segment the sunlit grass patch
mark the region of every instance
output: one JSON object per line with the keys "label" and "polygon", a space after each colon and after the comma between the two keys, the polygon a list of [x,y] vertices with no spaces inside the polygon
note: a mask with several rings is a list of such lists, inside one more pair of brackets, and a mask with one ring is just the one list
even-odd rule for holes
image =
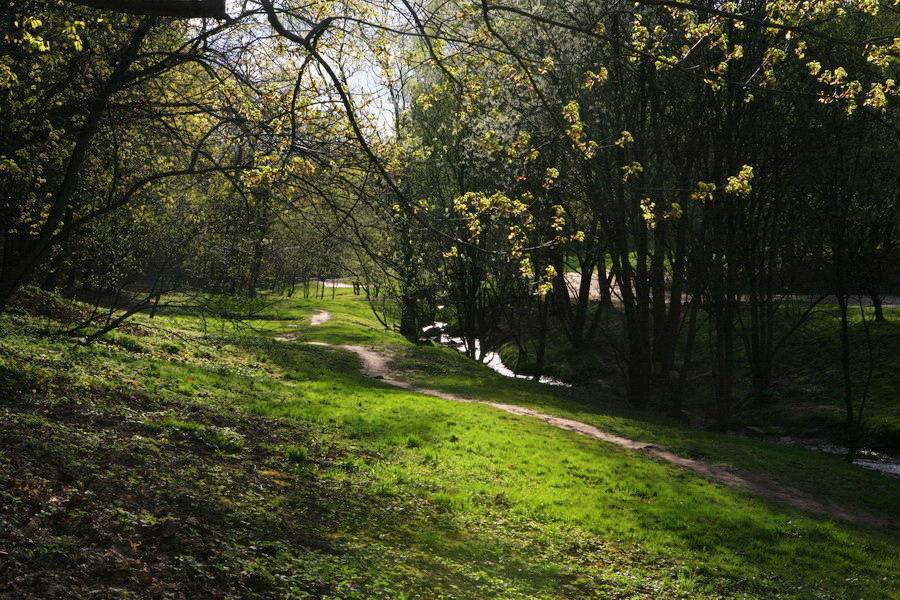
{"label": "sunlit grass patch", "polygon": [[[110,439],[108,427],[122,433],[114,454],[128,460],[129,477],[153,479],[152,466],[169,459],[179,475],[158,485],[181,493],[202,480],[203,491],[191,490],[227,527],[218,542],[234,550],[243,582],[271,595],[291,589],[323,590],[335,597],[431,597],[437,592],[449,598],[714,597],[806,597],[810,595],[877,597],[896,582],[896,535],[825,520],[767,503],[632,452],[481,405],[450,402],[396,388],[361,375],[359,357],[342,349],[304,344],[306,340],[373,345],[392,351],[401,374],[423,385],[572,416],[633,437],[661,443],[686,453],[790,478],[829,483],[830,495],[868,509],[888,510],[897,490],[871,474],[858,476],[845,464],[811,460],[807,453],[683,428],[670,423],[607,414],[579,392],[506,379],[446,348],[412,346],[367,316],[368,307],[348,292],[331,301],[283,300],[286,317],[259,320],[264,334],[236,330],[224,336],[182,316],[159,315],[139,341],[149,350],[137,353],[116,342],[83,347],[73,339],[47,336],[33,321],[0,319],[9,334],[0,339],[0,381],[9,394],[1,407],[16,414],[7,430],[35,441],[12,447],[42,460],[90,460]],[[138,532],[166,529],[132,505],[124,524]],[[308,326],[308,316],[324,308],[333,319],[319,326]],[[285,330],[302,333],[297,341],[276,340]],[[246,530],[267,530],[267,538],[247,537]],[[303,546],[307,537],[320,546]]]}

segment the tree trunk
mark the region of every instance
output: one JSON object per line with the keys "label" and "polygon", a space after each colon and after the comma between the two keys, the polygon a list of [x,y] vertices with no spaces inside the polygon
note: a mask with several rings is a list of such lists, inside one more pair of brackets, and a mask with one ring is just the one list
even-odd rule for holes
{"label": "tree trunk", "polygon": [[409,340],[414,343],[418,341],[419,337],[417,311],[417,303],[415,297],[408,291],[404,291],[401,296],[400,333]]}
{"label": "tree trunk", "polygon": [[632,317],[627,325],[628,333],[627,378],[627,397],[630,405],[641,410],[649,405],[652,373],[652,360],[649,331],[650,308],[648,303],[639,302],[635,308]]}
{"label": "tree trunk", "polygon": [[627,397],[630,404],[635,408],[641,409],[646,408],[649,403],[650,391],[650,352],[643,340],[637,339],[630,343],[627,366]]}
{"label": "tree trunk", "polygon": [[544,369],[545,363],[548,317],[549,316],[548,303],[546,299],[537,298],[538,308],[538,342],[536,352],[534,380],[538,382]]}
{"label": "tree trunk", "polygon": [[729,308],[724,308],[724,314],[716,317],[716,366],[715,397],[716,403],[715,424],[718,429],[725,430],[729,426],[732,415],[733,403],[733,341],[733,322],[731,318]]}
{"label": "tree trunk", "polygon": [[585,335],[585,328],[587,324],[590,301],[591,286],[594,272],[594,264],[591,262],[585,262],[581,264],[581,279],[572,318],[570,329],[570,336],[571,344],[573,349],[579,349],[583,347],[586,340]]}
{"label": "tree trunk", "polygon": [[856,457],[858,442],[858,435],[855,416],[851,369],[848,310],[848,297],[845,292],[839,292],[837,296],[841,320],[840,339],[841,346],[840,357],[841,369],[844,387],[846,418],[847,451],[846,460],[851,463]]}
{"label": "tree trunk", "polygon": [[[693,352],[696,336],[696,321],[699,305],[699,300],[696,296],[691,299],[688,309],[688,317],[687,334],[685,343],[684,356],[678,378],[675,389],[670,391],[671,396],[671,415],[681,418],[684,414],[683,406],[684,394],[692,362]],[[670,379],[669,384],[674,384]]]}
{"label": "tree trunk", "polygon": [[881,295],[878,291],[872,291],[870,294],[874,310],[874,315],[875,321],[883,322],[885,320],[883,310],[883,299]]}
{"label": "tree trunk", "polygon": [[160,281],[159,288],[153,298],[153,300],[149,315],[149,318],[154,318],[157,314],[162,294],[162,285]]}
{"label": "tree trunk", "polygon": [[610,282],[610,276],[607,270],[606,252],[601,253],[599,262],[597,268],[597,272],[600,304],[604,306],[612,306],[612,298]]}

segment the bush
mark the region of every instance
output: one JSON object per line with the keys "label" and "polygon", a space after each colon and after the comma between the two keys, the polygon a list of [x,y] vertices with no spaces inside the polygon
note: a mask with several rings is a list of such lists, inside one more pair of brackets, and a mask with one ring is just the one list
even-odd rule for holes
{"label": "bush", "polygon": [[880,416],[867,419],[866,423],[867,435],[869,439],[869,444],[875,449],[893,452],[900,451],[900,418],[889,416]]}
{"label": "bush", "polygon": [[308,461],[308,452],[305,447],[293,445],[285,446],[285,455],[290,462],[301,463]]}

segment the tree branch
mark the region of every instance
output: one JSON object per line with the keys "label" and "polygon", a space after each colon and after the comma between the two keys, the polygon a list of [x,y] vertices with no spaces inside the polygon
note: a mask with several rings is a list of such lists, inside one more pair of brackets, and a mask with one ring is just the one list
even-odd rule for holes
{"label": "tree branch", "polygon": [[210,18],[227,19],[225,0],[67,0],[72,3],[96,9],[141,15],[184,18]]}

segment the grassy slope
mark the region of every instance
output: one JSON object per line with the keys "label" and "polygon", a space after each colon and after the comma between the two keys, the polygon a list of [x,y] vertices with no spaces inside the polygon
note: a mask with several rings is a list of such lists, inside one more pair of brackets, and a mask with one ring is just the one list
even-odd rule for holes
{"label": "grassy slope", "polygon": [[[258,319],[254,335],[198,339],[199,322],[186,317],[155,318],[150,335],[115,334],[109,342],[88,349],[42,335],[55,324],[30,317],[4,316],[0,347],[3,420],[0,471],[0,513],[13,534],[0,538],[0,550],[13,558],[0,568],[0,594],[13,573],[41,572],[23,590],[92,559],[104,569],[75,571],[84,587],[96,581],[144,590],[148,585],[100,550],[110,544],[123,559],[154,565],[157,578],[183,589],[198,585],[198,573],[240,595],[336,597],[611,597],[786,596],[887,597],[897,586],[897,536],[816,519],[759,501],[618,448],[476,405],[456,404],[401,391],[359,377],[357,358],[340,350],[263,340],[324,306],[334,317],[325,326],[296,328],[301,339],[389,346],[430,385],[576,415],[643,439],[654,439],[736,463],[736,456],[797,475],[814,463],[818,480],[833,485],[836,498],[870,509],[895,510],[900,498],[897,481],[829,461],[818,465],[810,453],[787,454],[767,445],[694,434],[673,426],[604,415],[573,399],[529,382],[506,381],[442,348],[415,348],[377,327],[364,304],[343,293],[337,302],[294,301],[278,308],[279,319]],[[203,534],[185,549],[160,541],[159,524],[172,521]],[[76,519],[105,523],[88,545]],[[53,499],[78,497],[77,510],[53,512]]]}

